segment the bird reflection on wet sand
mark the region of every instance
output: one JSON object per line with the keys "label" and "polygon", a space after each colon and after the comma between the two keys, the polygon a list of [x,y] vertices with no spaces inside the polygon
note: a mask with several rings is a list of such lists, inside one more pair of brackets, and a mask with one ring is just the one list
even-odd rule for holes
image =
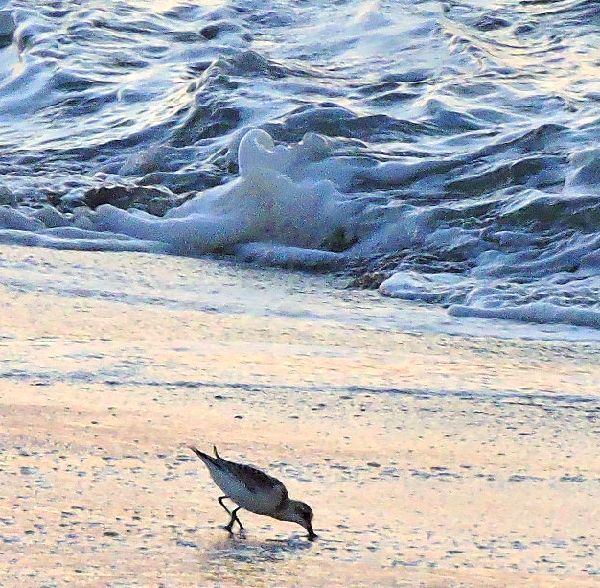
{"label": "bird reflection on wet sand", "polygon": [[235,534],[218,539],[207,545],[198,546],[199,563],[202,567],[203,573],[213,574],[215,578],[227,581],[235,579],[248,581],[255,575],[264,578],[268,573],[272,565],[285,564],[312,550],[315,544],[300,536],[293,536],[288,539],[252,539],[243,534],[239,535]]}

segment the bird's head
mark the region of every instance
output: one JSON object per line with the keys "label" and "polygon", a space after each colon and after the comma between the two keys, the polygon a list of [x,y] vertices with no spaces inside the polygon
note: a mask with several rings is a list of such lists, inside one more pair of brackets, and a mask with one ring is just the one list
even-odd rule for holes
{"label": "bird's head", "polygon": [[313,530],[312,524],[313,514],[312,508],[307,504],[299,501],[289,500],[285,521],[286,520],[297,523],[306,529],[309,533],[308,537],[311,541],[317,537]]}

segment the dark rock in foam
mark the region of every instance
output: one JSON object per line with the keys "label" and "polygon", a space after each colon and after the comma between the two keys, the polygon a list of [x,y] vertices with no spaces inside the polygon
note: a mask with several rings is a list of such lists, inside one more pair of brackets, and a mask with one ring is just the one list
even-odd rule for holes
{"label": "dark rock in foam", "polygon": [[83,199],[84,204],[90,208],[94,209],[103,204],[110,204],[118,208],[127,209],[133,207],[140,209],[140,208],[158,216],[164,215],[166,211],[176,205],[176,198],[170,190],[164,188],[116,185],[114,186],[103,186],[90,189],[84,194]]}

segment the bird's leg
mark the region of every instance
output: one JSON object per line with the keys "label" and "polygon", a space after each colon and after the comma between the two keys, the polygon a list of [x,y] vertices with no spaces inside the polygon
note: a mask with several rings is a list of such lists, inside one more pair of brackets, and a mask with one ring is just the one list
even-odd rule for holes
{"label": "bird's leg", "polygon": [[228,507],[224,504],[223,500],[230,497],[226,496],[221,496],[218,500],[219,503],[223,508],[231,517],[229,522],[224,528],[230,533],[232,533],[232,528],[234,523],[236,519],[239,521],[237,518],[236,511],[230,511]]}
{"label": "bird's leg", "polygon": [[229,515],[231,515],[231,511],[228,508],[223,502],[224,499],[229,498],[228,496],[221,496],[218,500],[219,504],[224,508]]}
{"label": "bird's leg", "polygon": [[244,531],[244,528],[238,516],[237,517],[237,513],[241,508],[242,507],[238,507],[231,513],[232,517],[231,527],[232,525],[233,527],[233,521],[237,521],[240,527],[240,531]]}
{"label": "bird's leg", "polygon": [[231,518],[228,524],[225,528],[229,533],[232,533],[233,526],[236,521],[238,523],[240,527],[240,531],[243,531],[243,526],[238,516],[237,517],[237,512],[243,507],[237,507],[237,508],[233,510],[230,514],[231,514]]}
{"label": "bird's leg", "polygon": [[236,516],[235,511],[234,510],[231,514],[230,512],[231,518],[229,522],[224,528],[226,530],[231,534],[232,532],[233,525],[236,519],[237,519],[237,514]]}

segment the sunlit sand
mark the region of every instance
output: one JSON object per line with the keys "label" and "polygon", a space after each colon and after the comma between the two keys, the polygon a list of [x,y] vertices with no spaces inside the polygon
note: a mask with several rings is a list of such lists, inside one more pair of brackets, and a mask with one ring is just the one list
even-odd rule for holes
{"label": "sunlit sand", "polygon": [[[362,293],[331,289],[326,278],[229,266],[206,261],[128,254],[99,254],[7,247],[2,253],[0,400],[0,575],[7,584],[148,585],[384,585],[415,586],[596,585],[600,566],[597,520],[600,513],[600,462],[597,450],[600,375],[597,343],[484,339],[380,327],[378,317],[410,308],[383,300],[378,310],[360,307]],[[311,544],[297,526],[245,513],[246,536],[230,536],[222,529],[224,514],[217,502],[219,491],[185,446],[189,441],[210,447],[213,442],[229,457],[254,464],[285,482],[293,496],[300,496],[312,505],[318,540]],[[267,304],[247,293],[262,288],[274,292]]]}

